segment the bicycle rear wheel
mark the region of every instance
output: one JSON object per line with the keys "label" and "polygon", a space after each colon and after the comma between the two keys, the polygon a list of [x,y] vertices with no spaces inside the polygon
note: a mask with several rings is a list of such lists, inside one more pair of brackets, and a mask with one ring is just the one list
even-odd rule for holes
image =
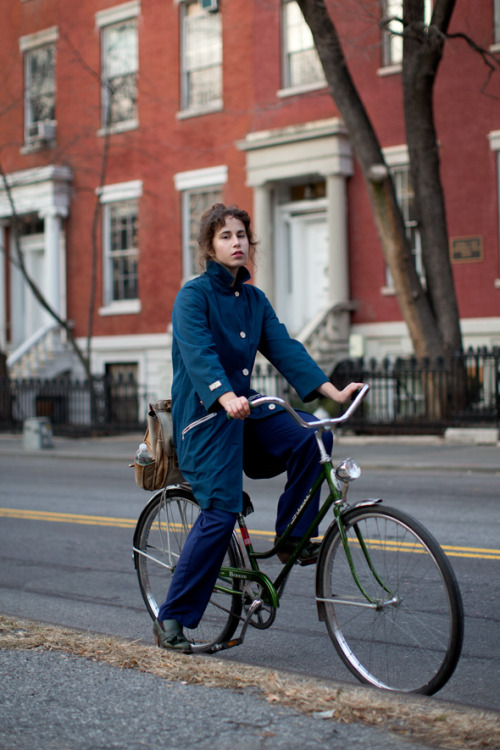
{"label": "bicycle rear wheel", "polygon": [[[188,534],[199,513],[200,509],[191,491],[182,488],[172,487],[160,491],[153,496],[139,518],[134,537],[134,560],[143,599],[152,618],[156,618],[160,607],[165,598],[182,549]],[[234,579],[222,583],[235,594],[214,591],[200,624],[194,629],[183,628],[185,635],[192,644],[193,651],[210,651],[215,645],[230,640],[238,625],[242,607],[241,584]],[[242,568],[243,562],[234,532],[222,565]]]}
{"label": "bicycle rear wheel", "polygon": [[[356,573],[361,585],[372,601],[363,596],[352,575],[337,525],[333,523],[324,539],[317,570],[317,592],[319,613],[340,656],[352,673],[362,682],[386,689],[432,695],[447,682],[457,665],[463,641],[463,608],[458,584],[449,562],[433,536],[415,520],[398,510],[375,506],[349,509],[343,517],[346,534]],[[360,536],[366,544],[366,555],[360,543]]]}

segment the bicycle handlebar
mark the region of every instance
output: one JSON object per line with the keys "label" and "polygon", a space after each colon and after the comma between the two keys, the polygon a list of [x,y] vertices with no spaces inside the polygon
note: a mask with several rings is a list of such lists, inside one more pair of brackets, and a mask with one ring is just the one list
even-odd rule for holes
{"label": "bicycle handlebar", "polygon": [[307,429],[316,429],[320,428],[327,429],[331,429],[335,426],[346,422],[358,407],[367,394],[370,388],[370,384],[364,384],[349,407],[341,416],[333,418],[322,419],[311,422],[304,421],[290,404],[278,397],[270,396],[262,396],[254,399],[249,402],[252,408],[267,404],[275,404],[281,406],[287,411],[297,424]]}

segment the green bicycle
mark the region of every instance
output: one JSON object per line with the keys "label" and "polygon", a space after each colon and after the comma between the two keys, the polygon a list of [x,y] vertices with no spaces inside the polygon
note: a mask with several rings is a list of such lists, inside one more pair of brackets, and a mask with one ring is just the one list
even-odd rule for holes
{"label": "green bicycle", "polygon": [[[237,521],[242,544],[234,532],[208,607],[196,630],[184,630],[195,652],[216,652],[242,643],[248,626],[263,630],[273,623],[288,576],[310,536],[332,508],[334,517],[323,538],[316,568],[316,602],[319,619],[325,622],[328,633],[339,655],[348,668],[361,682],[385,689],[432,695],[448,681],[459,660],[463,638],[463,609],[459,587],[449,561],[435,539],[421,524],[405,513],[382,505],[380,499],[367,499],[351,505],[346,501],[349,484],[360,475],[359,465],[349,458],[335,466],[323,443],[322,433],[346,422],[368,392],[369,386],[365,385],[341,417],[304,422],[291,406],[277,397],[258,397],[252,405],[279,404],[304,428],[314,430],[318,445],[321,468],[320,473],[282,537],[294,536],[294,530],[313,494],[326,482],[330,491],[310,527],[273,582],[259,567],[259,562],[277,554],[275,546],[263,552],[254,551],[245,518],[254,509],[244,492],[244,508]],[[152,497],[139,518],[134,535],[134,560],[142,596],[153,620],[165,596],[186,538],[200,510],[188,485],[176,485],[160,490]],[[240,633],[234,636],[241,622]]]}

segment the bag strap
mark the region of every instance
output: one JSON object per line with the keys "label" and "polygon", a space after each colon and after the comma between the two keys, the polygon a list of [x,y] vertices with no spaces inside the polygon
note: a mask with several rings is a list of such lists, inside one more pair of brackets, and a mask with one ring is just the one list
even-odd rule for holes
{"label": "bag strap", "polygon": [[171,415],[171,399],[160,399],[153,405],[153,409],[160,424],[161,432],[161,438],[165,452],[169,456],[173,455],[173,433]]}

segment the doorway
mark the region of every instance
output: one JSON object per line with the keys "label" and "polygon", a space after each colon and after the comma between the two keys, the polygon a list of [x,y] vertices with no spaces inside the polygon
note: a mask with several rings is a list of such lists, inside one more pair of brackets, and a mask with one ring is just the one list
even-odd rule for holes
{"label": "doorway", "polygon": [[304,201],[279,207],[276,224],[275,269],[275,289],[276,311],[280,319],[287,327],[291,335],[297,335],[312,318],[328,305],[330,296],[329,281],[329,238],[326,205],[326,201],[311,201],[306,205]]}

